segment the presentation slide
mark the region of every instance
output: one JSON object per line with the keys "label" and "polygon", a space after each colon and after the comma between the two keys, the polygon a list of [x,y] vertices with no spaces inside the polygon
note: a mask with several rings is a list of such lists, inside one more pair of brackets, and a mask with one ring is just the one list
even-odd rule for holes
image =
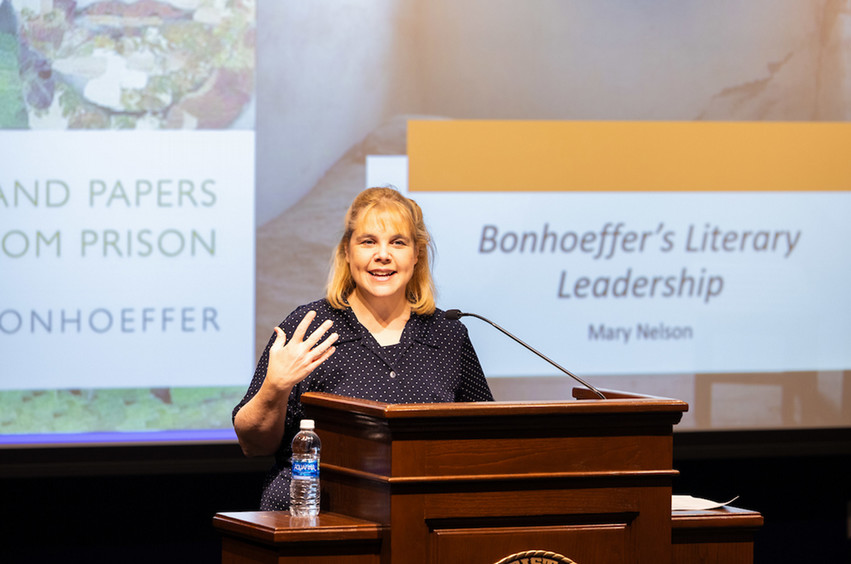
{"label": "presentation slide", "polygon": [[182,2],[6,2],[0,5],[2,52],[0,136],[0,303],[0,443],[218,439],[234,436],[224,413],[232,406],[253,361],[255,201],[254,60],[254,9],[252,3]]}
{"label": "presentation slide", "polygon": [[[851,239],[851,225],[841,218],[851,209],[851,192],[584,192],[540,192],[533,186],[509,192],[467,191],[415,191],[408,194],[422,206],[438,248],[435,269],[443,308],[456,308],[488,317],[579,375],[828,371],[851,368],[851,318],[836,313],[851,311],[851,300],[844,282],[851,277],[851,247],[837,243]],[[465,319],[488,376],[550,375],[555,369],[511,343],[505,336],[477,320]],[[373,185],[392,184],[407,190],[407,156],[369,157],[366,183]]]}

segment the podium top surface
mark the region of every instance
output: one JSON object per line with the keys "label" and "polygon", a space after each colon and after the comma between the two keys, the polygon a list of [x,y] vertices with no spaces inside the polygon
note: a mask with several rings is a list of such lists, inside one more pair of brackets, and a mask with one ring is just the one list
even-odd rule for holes
{"label": "podium top surface", "polygon": [[214,527],[224,534],[240,536],[268,544],[307,542],[325,542],[351,540],[376,540],[381,539],[384,529],[380,524],[345,515],[327,512],[323,512],[315,517],[291,517],[287,511],[251,511],[241,512],[217,513],[213,520]]}
{"label": "podium top surface", "polygon": [[573,390],[576,401],[515,401],[397,404],[353,398],[318,392],[308,392],[300,399],[306,405],[349,412],[384,419],[495,417],[540,415],[545,416],[592,414],[604,415],[648,413],[680,415],[688,409],[688,403],[675,399],[606,390],[602,390],[607,399],[598,399],[590,392],[577,388]]}

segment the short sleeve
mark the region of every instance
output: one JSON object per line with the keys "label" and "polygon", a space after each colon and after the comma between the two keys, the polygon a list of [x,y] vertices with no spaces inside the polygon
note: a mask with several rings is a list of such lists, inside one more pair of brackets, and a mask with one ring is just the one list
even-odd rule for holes
{"label": "short sleeve", "polygon": [[464,328],[461,343],[460,359],[461,377],[459,388],[456,395],[456,401],[461,402],[493,401],[493,396],[486,379],[477,355],[468,334]]}

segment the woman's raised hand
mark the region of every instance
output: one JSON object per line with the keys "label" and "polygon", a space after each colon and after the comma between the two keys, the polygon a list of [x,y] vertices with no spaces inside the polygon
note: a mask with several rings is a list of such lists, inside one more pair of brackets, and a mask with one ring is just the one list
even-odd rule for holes
{"label": "woman's raised hand", "polygon": [[305,339],[305,334],[310,324],[316,316],[316,311],[309,311],[296,328],[289,340],[280,327],[275,327],[276,338],[269,352],[269,361],[266,376],[266,383],[271,384],[282,390],[288,390],[305,378],[316,368],[331,356],[335,350],[333,344],[338,338],[338,333],[333,333],[320,342],[322,338],[331,327],[333,323],[330,319],[325,321]]}

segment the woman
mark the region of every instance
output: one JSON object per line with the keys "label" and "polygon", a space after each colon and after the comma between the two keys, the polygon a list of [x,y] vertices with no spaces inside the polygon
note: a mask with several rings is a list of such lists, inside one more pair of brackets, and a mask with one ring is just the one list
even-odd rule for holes
{"label": "woman", "polygon": [[390,188],[369,188],[356,197],[346,214],[344,232],[336,250],[325,299],[296,308],[277,328],[258,363],[253,380],[243,400],[234,408],[234,425],[242,449],[247,456],[275,454],[275,463],[265,483],[260,510],[283,510],[289,506],[289,471],[290,445],[303,414],[300,398],[305,391],[319,391],[392,403],[489,401],[493,399],[465,328],[460,322],[447,320],[434,304],[434,288],[429,265],[430,239],[418,204]]}

